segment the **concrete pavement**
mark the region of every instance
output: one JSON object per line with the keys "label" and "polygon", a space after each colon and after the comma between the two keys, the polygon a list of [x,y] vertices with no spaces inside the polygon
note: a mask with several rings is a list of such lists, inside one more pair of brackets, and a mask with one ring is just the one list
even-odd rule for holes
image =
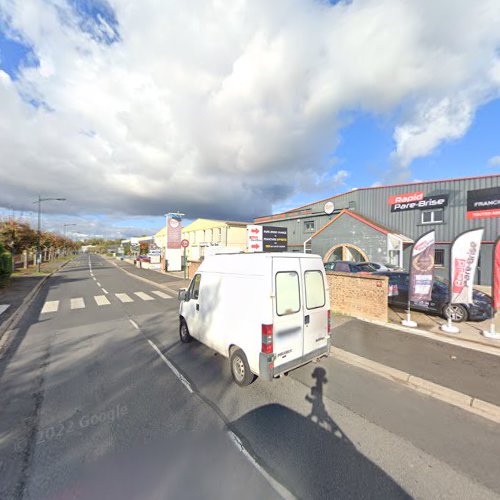
{"label": "concrete pavement", "polygon": [[[91,275],[87,256],[80,257],[74,264],[51,278],[18,326],[0,363],[0,498],[270,498],[289,495],[304,498],[497,498],[500,493],[500,479],[494,464],[500,450],[499,426],[330,358],[321,363],[307,365],[270,384],[258,380],[248,388],[241,389],[231,381],[227,360],[197,342],[185,345],[178,342],[177,301],[156,296],[153,291],[164,291],[124,273],[99,256],[91,256]],[[57,303],[57,309],[41,313],[46,303]],[[96,296],[108,297],[108,305],[98,305]],[[132,301],[121,301],[116,294],[126,294]]]}

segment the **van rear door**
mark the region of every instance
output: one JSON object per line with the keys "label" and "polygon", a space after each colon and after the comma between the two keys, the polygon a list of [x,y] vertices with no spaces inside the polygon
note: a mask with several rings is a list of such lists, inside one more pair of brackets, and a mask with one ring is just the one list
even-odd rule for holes
{"label": "van rear door", "polygon": [[303,342],[304,322],[300,262],[299,258],[276,258],[272,258],[273,264],[274,295],[273,306],[273,349],[276,356],[274,363],[275,368],[299,358],[303,355]]}
{"label": "van rear door", "polygon": [[325,289],[326,277],[321,259],[301,258],[301,267],[303,279],[304,335],[303,345],[304,355],[326,346],[328,339],[329,299]]}

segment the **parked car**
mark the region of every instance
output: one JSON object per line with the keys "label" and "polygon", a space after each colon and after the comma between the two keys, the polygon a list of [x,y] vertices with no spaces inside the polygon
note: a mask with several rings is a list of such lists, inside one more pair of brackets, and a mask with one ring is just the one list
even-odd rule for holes
{"label": "parked car", "polygon": [[402,271],[404,270],[400,267],[393,264],[386,263],[384,264],[373,262],[362,262],[364,263],[359,263],[368,266],[374,269],[372,270],[376,272],[379,271]]}
{"label": "parked car", "polygon": [[328,262],[324,264],[325,270],[330,271],[344,272],[353,273],[358,273],[362,272],[367,273],[371,273],[377,270],[364,262],[342,261],[334,261],[332,262]]}
{"label": "parked car", "polygon": [[194,338],[228,358],[233,379],[239,386],[249,385],[256,375],[268,381],[310,361],[328,355],[330,342],[330,304],[326,286],[326,277],[321,257],[317,255],[283,253],[275,254],[265,253],[206,255],[188,289],[179,291],[180,340],[185,344]]}
{"label": "parked car", "polygon": [[[432,293],[430,302],[412,302],[411,307],[416,310],[433,313],[441,316],[445,318],[449,315],[454,322],[460,322],[468,320],[475,321],[482,321],[491,318],[493,310],[491,297],[477,290],[473,290],[473,304],[449,304],[449,287],[447,283],[439,279],[435,279],[433,285]],[[388,299],[390,305],[406,308],[408,301],[409,279],[409,273],[403,272],[378,272],[372,274],[388,276],[390,293]]]}

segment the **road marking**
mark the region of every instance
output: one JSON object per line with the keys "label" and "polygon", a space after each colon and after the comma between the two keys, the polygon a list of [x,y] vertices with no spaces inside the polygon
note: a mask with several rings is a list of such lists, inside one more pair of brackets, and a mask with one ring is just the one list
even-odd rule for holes
{"label": "road marking", "polygon": [[47,313],[54,312],[58,312],[59,302],[58,300],[54,301],[46,301],[41,311],[42,314]]}
{"label": "road marking", "polygon": [[134,327],[135,328],[138,330],[140,329],[139,326],[134,320],[130,319],[129,320],[129,321]]}
{"label": "road marking", "polygon": [[158,354],[165,363],[179,380],[183,383],[190,393],[193,393],[193,389],[192,389],[190,384],[183,376],[175,367],[163,354],[160,350],[152,341],[148,339],[149,343]]}
{"label": "road marking", "polygon": [[101,287],[101,285],[98,281],[96,284],[100,287]]}
{"label": "road marking", "polygon": [[115,293],[115,296],[123,303],[133,302],[133,300],[131,297],[124,293]]}
{"label": "road marking", "polygon": [[4,305],[0,305],[0,315],[7,310],[10,306],[11,305],[8,304]]}
{"label": "road marking", "polygon": [[110,305],[110,302],[105,295],[100,295],[98,296],[94,296],[94,298],[98,306]]}
{"label": "road marking", "polygon": [[95,281],[97,281],[95,277],[93,277],[91,278]]}
{"label": "road marking", "polygon": [[245,457],[257,470],[268,482],[273,489],[284,499],[295,499],[296,497],[284,486],[275,479],[263,468],[259,464],[253,457],[246,449],[236,434],[230,430],[227,431],[230,439],[233,443],[241,452]]}
{"label": "road marking", "polygon": [[85,303],[83,298],[72,298],[70,301],[70,305],[71,309],[80,309],[85,308]]}
{"label": "road marking", "polygon": [[163,292],[159,291],[153,291],[150,293],[152,293],[160,297],[160,298],[167,299],[171,299],[172,297]]}
{"label": "road marking", "polygon": [[101,287],[103,292],[106,294],[110,293],[105,289]]}
{"label": "road marking", "polygon": [[134,294],[138,296],[140,298],[145,301],[149,301],[154,300],[154,298],[147,294],[143,292],[134,292]]}

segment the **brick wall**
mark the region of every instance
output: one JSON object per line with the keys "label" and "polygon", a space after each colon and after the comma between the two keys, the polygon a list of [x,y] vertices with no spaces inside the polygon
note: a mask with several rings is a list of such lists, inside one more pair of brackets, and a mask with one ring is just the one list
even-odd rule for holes
{"label": "brick wall", "polygon": [[188,275],[189,279],[192,279],[196,273],[198,269],[201,264],[201,261],[189,261],[188,270]]}
{"label": "brick wall", "polygon": [[331,309],[335,313],[343,314],[364,319],[373,319],[388,322],[388,278],[384,276],[377,276],[354,273],[326,272],[330,290]]}

